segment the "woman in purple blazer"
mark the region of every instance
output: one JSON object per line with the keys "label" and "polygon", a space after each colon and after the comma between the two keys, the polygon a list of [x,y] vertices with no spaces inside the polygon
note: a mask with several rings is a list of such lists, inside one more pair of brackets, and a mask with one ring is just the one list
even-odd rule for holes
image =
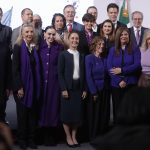
{"label": "woman in purple blazer", "polygon": [[59,117],[60,110],[60,106],[59,108],[60,102],[60,89],[58,81],[57,64],[58,60],[58,56],[63,49],[64,49],[62,45],[57,43],[55,39],[56,37],[56,31],[53,26],[47,26],[44,32],[44,39],[40,46],[39,51],[41,66],[42,87],[41,93],[41,99],[40,97],[41,102],[39,126],[43,128],[44,140],[44,144],[47,145],[56,145],[56,140],[55,142],[54,135],[56,134],[55,130],[58,126],[60,122],[60,115]]}
{"label": "woman in purple blazer", "polygon": [[140,51],[138,48],[134,48],[132,45],[130,38],[129,30],[125,27],[121,27],[117,30],[116,34],[115,43],[115,47],[113,47],[111,48],[108,56],[107,65],[111,77],[112,97],[113,104],[114,122],[116,119],[116,112],[118,108],[122,98],[126,91],[130,89],[132,87],[136,85],[137,85],[138,78],[137,77],[137,72],[140,68]]}
{"label": "woman in purple blazer", "polygon": [[110,99],[107,99],[107,98],[104,93],[105,88],[105,81],[107,68],[106,67],[107,62],[104,55],[105,47],[104,48],[105,43],[103,39],[98,36],[94,38],[91,43],[90,49],[92,52],[92,54],[87,55],[85,59],[86,73],[86,78],[89,90],[91,97],[88,101],[88,116],[89,136],[90,140],[94,139],[97,136],[106,132],[108,127],[110,111],[108,110],[110,109],[109,104]]}

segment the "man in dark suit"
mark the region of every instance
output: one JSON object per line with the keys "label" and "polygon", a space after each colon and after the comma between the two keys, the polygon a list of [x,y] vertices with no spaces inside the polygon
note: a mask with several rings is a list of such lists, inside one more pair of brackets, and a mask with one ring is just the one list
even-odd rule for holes
{"label": "man in dark suit", "polygon": [[11,45],[11,41],[12,29],[9,27],[1,24],[1,19],[3,15],[3,12],[1,8],[0,9],[0,122],[5,122],[5,113],[6,105],[10,91],[11,75]]}
{"label": "man in dark suit", "polygon": [[130,34],[132,43],[134,43],[134,45],[140,47],[142,43],[144,31],[146,29],[148,29],[142,26],[143,18],[143,13],[139,11],[134,11],[132,14],[132,18],[133,26],[128,30],[130,30]]}
{"label": "man in dark suit", "polygon": [[65,17],[66,21],[66,28],[69,32],[72,31],[80,31],[78,32],[83,31],[84,28],[83,25],[74,21],[75,13],[75,9],[73,5],[66,5],[63,10],[63,13]]}
{"label": "man in dark suit", "polygon": [[[22,24],[27,23],[31,23],[33,20],[33,11],[29,8],[24,8],[21,12]],[[14,29],[13,29],[11,41],[12,41],[12,47],[14,47],[14,45],[19,35],[20,29],[21,31],[21,26],[18,27]]]}
{"label": "man in dark suit", "polygon": [[[115,30],[115,31],[120,27],[127,27],[127,26],[119,21],[117,21],[117,19],[119,12],[119,6],[115,3],[110,3],[107,7],[107,13],[108,17],[112,22],[114,26]],[[98,33],[100,33],[100,29],[102,24],[99,24],[98,31]]]}
{"label": "man in dark suit", "polygon": [[118,21],[117,20],[118,15],[119,11],[119,8],[117,4],[115,3],[110,3],[107,7],[107,14],[109,18],[112,22],[114,25],[114,27],[117,31],[118,28],[123,26],[124,27],[125,26],[126,28],[126,25]]}

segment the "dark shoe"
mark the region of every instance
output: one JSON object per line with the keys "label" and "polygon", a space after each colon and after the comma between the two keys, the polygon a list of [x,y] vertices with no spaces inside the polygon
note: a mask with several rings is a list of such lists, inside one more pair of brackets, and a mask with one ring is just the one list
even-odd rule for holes
{"label": "dark shoe", "polygon": [[75,148],[77,146],[73,145],[75,144],[71,145],[66,142],[66,145],[71,148]]}
{"label": "dark shoe", "polygon": [[82,146],[78,143],[79,144],[74,144],[75,147],[79,147]]}
{"label": "dark shoe", "polygon": [[38,149],[37,145],[32,141],[33,142],[29,142],[28,147],[32,149]]}

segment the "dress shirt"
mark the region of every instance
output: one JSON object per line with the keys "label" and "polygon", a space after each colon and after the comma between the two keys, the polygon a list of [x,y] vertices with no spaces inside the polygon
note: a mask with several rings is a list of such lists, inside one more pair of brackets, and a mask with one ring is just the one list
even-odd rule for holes
{"label": "dress shirt", "polygon": [[74,70],[73,71],[73,79],[76,79],[74,80],[79,79],[79,52],[76,50],[74,50],[68,49],[68,52],[72,54],[73,54]]}
{"label": "dress shirt", "polygon": [[135,38],[138,31],[139,29],[139,35],[141,35],[141,27],[138,28],[134,27],[133,26],[134,30]]}

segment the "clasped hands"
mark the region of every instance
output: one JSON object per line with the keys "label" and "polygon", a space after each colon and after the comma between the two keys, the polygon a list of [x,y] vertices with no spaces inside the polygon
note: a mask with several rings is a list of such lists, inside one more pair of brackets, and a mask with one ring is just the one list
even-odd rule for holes
{"label": "clasped hands", "polygon": [[[62,97],[67,99],[68,97],[69,99],[69,95],[67,90],[63,91],[62,92]],[[87,92],[85,91],[83,91],[82,95],[82,99],[85,99],[87,95]]]}
{"label": "clasped hands", "polygon": [[116,75],[122,73],[121,68],[119,67],[112,67],[114,68],[110,69],[110,73]]}

